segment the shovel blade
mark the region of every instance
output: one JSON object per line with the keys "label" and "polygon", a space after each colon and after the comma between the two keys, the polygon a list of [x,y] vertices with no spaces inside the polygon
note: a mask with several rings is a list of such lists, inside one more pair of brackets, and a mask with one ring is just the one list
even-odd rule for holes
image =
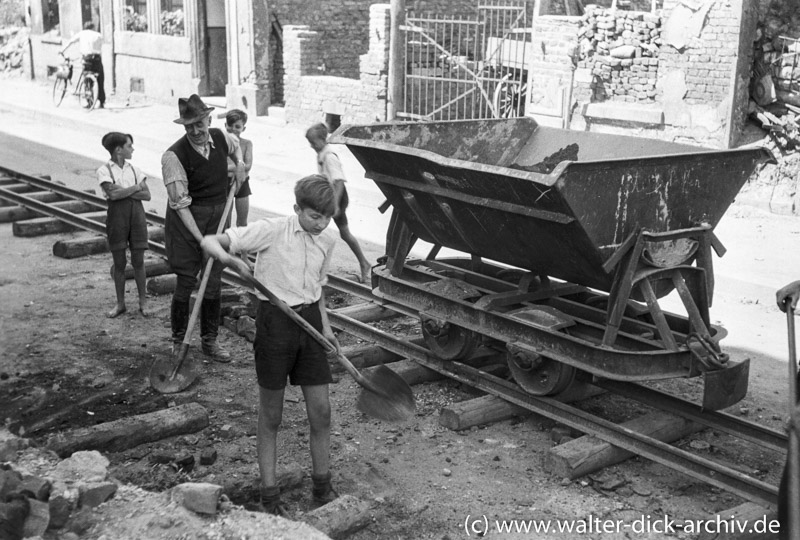
{"label": "shovel blade", "polygon": [[745,397],[748,389],[749,367],[749,358],[737,363],[731,361],[728,366],[722,369],[703,372],[704,384],[703,409],[712,411],[726,408],[738,402]]}
{"label": "shovel blade", "polygon": [[409,419],[415,412],[415,403],[412,390],[405,380],[399,375],[384,365],[382,365],[362,375],[368,380],[370,387],[376,388],[380,392],[375,392],[363,386],[357,402],[357,409],[362,412],[374,418],[389,422],[399,422]]}
{"label": "shovel blade", "polygon": [[156,359],[153,363],[150,370],[149,377],[151,386],[160,393],[167,394],[176,393],[184,390],[190,386],[196,379],[199,376],[200,368],[199,364],[190,355],[186,355],[182,362],[175,356],[168,359]]}

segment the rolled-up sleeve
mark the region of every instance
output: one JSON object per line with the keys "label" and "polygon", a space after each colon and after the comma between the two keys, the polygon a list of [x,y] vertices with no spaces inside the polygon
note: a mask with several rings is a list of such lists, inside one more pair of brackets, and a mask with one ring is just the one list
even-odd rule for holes
{"label": "rolled-up sleeve", "polygon": [[171,151],[167,151],[162,156],[161,162],[162,170],[162,177],[167,190],[169,207],[175,210],[188,207],[193,203],[188,190],[188,179],[185,171],[176,154]]}

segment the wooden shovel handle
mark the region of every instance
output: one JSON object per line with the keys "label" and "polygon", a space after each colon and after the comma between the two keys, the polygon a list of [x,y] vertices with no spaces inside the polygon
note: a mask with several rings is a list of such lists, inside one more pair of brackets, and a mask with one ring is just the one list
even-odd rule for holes
{"label": "wooden shovel handle", "polygon": [[378,389],[360,373],[350,361],[329,341],[320,332],[293,310],[283,301],[277,297],[250,273],[246,273],[239,271],[238,273],[251,284],[257,290],[269,299],[269,301],[295,322],[326,350],[327,354],[335,354],[337,359],[353,378],[362,386],[380,394],[384,393]]}
{"label": "wooden shovel handle", "polygon": [[[214,262],[214,258],[209,258],[203,272],[200,285],[197,294],[196,299],[178,355],[177,362],[171,378],[173,378],[180,368],[182,363],[187,355],[192,333],[198,316],[207,284],[209,279],[212,266]],[[236,183],[230,189],[223,212],[221,220],[215,233],[220,234],[225,230],[226,222],[232,208],[236,192]]]}

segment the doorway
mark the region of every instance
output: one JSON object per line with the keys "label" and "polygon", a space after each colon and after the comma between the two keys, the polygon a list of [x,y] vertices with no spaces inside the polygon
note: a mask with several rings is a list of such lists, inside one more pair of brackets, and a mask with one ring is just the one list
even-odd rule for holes
{"label": "doorway", "polygon": [[206,72],[208,79],[207,90],[209,96],[224,96],[228,77],[226,25],[225,10],[225,0],[206,0],[205,4],[206,10],[206,42],[205,53]]}

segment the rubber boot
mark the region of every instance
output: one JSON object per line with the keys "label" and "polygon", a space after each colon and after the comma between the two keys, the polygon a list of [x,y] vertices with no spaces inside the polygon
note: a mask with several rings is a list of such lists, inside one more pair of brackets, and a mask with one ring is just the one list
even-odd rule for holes
{"label": "rubber boot", "polygon": [[314,502],[323,505],[329,503],[338,498],[338,493],[333,488],[331,484],[332,474],[329,472],[323,475],[312,474],[311,476],[313,485],[312,490],[312,495]]}
{"label": "rubber boot", "polygon": [[211,356],[213,360],[223,363],[227,363],[231,361],[231,355],[217,343],[217,339],[220,316],[221,304],[220,299],[203,299],[201,307],[201,328],[202,350],[207,356]]}
{"label": "rubber boot", "polygon": [[171,306],[171,321],[173,348],[174,353],[184,340],[190,314],[190,306],[189,302],[181,302],[177,301],[173,298]]}
{"label": "rubber boot", "polygon": [[287,509],[280,497],[280,490],[279,486],[273,486],[269,487],[261,487],[260,492],[260,505],[262,511],[275,515],[288,518],[289,514]]}

